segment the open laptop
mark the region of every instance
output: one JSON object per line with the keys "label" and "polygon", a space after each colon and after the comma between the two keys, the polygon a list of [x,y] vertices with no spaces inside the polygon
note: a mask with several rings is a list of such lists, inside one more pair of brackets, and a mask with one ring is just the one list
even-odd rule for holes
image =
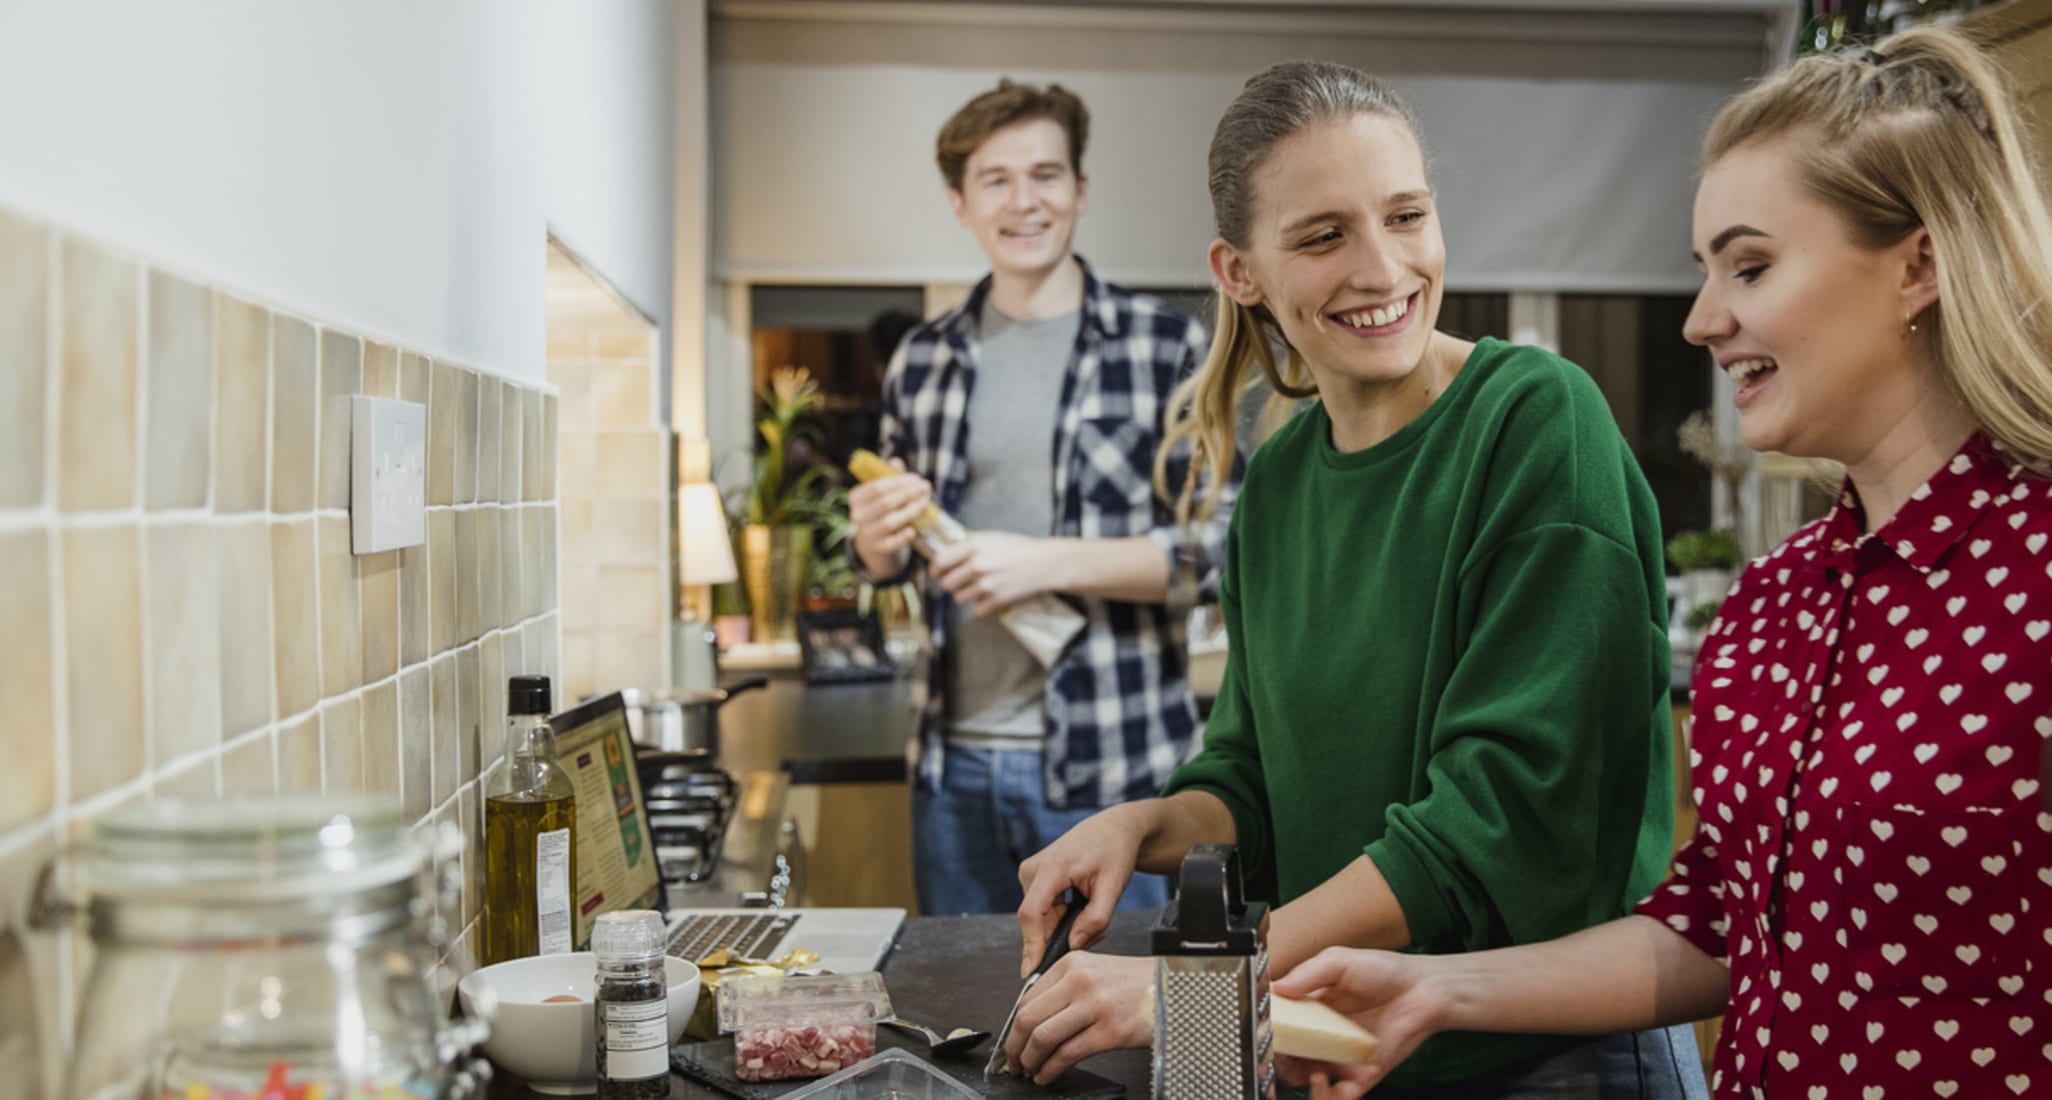
{"label": "open laptop", "polygon": [[[616,693],[589,700],[552,718],[559,757],[577,792],[577,826],[576,943],[587,943],[591,925],[600,913],[633,908],[663,908],[663,878],[639,778],[623,698]],[[879,969],[907,916],[903,908],[669,908],[666,917],[670,932],[669,955],[696,961],[723,947],[749,958],[772,959],[799,947],[818,953],[822,969],[845,973]]]}

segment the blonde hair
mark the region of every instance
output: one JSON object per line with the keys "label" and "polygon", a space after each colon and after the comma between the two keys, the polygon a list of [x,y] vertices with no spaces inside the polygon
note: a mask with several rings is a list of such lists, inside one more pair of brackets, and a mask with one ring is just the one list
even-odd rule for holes
{"label": "blonde hair", "polygon": [[2016,460],[2041,473],[2052,472],[2052,238],[2052,222],[2033,159],[2022,140],[2019,111],[1998,67],[1975,43],[1954,30],[1920,27],[1893,36],[1872,48],[1806,57],[1735,97],[1718,114],[1703,143],[1705,166],[1744,145],[1796,134],[1793,158],[1805,186],[1840,215],[1859,244],[1877,249],[1898,243],[1922,226],[1930,235],[1940,294],[1919,326],[1928,328],[1938,373],[1980,427]]}
{"label": "blonde hair", "polygon": [[[1271,427],[1292,402],[1318,394],[1308,367],[1265,306],[1243,306],[1221,292],[1217,296],[1213,339],[1205,364],[1170,397],[1170,424],[1156,459],[1155,484],[1164,495],[1175,493],[1180,522],[1208,516],[1220,498],[1236,457],[1236,420],[1241,402],[1255,380],[1248,369],[1255,366],[1271,392],[1261,422]],[[1275,144],[1313,125],[1348,120],[1364,114],[1398,119],[1417,137],[1419,126],[1409,106],[1385,85],[1355,68],[1330,62],[1294,61],[1274,65],[1250,78],[1218,123],[1208,153],[1209,186],[1217,238],[1238,249],[1247,249],[1254,204],[1253,179]],[[1186,445],[1190,448],[1188,469],[1181,486],[1170,486],[1170,458]]]}

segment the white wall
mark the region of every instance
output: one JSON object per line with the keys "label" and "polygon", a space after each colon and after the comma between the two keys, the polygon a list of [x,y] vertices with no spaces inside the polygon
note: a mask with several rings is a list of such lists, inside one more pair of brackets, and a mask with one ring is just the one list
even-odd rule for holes
{"label": "white wall", "polygon": [[673,79],[676,65],[677,8],[671,0],[555,0],[545,6],[546,88],[543,104],[547,142],[545,198],[549,231],[641,311],[667,329],[671,311],[674,154],[677,132]]}
{"label": "white wall", "polygon": [[1089,12],[1063,12],[1070,25],[1010,25],[994,13],[952,26],[832,23],[769,13],[760,5],[715,20],[712,75],[714,274],[730,281],[951,282],[978,277],[986,263],[948,211],[932,154],[933,136],[951,111],[1000,77],[1060,82],[1082,95],[1092,111],[1090,208],[1079,229],[1078,248],[1110,276],[1130,282],[1204,284],[1203,250],[1212,233],[1203,162],[1216,119],[1247,77],[1269,62],[1317,56],[1356,64],[1388,77],[1421,114],[1445,216],[1450,284],[1462,289],[1688,291],[1697,281],[1686,247],[1697,139],[1719,102],[1767,62],[1766,34],[1742,21],[1652,22],[1641,16],[1618,28],[1582,22],[1567,30],[1534,20],[1477,34],[1455,22],[1376,24],[1376,14],[1334,16],[1328,26],[1203,25],[1203,17],[1148,13],[1154,27]]}
{"label": "white wall", "polygon": [[0,6],[0,200],[292,311],[528,382],[542,381],[545,193],[541,71],[548,55],[543,0],[358,0],[348,3],[259,0],[65,0]]}

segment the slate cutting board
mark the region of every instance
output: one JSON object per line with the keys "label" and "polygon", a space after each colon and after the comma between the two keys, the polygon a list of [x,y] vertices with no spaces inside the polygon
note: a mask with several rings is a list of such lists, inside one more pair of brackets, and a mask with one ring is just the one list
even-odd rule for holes
{"label": "slate cutting board", "polygon": [[[990,1049],[987,1042],[963,1056],[938,1060],[928,1057],[924,1041],[889,1028],[878,1027],[878,1050],[905,1049],[944,1071],[981,1095],[1018,1100],[1120,1100],[1128,1095],[1124,1087],[1080,1069],[1072,1069],[1051,1086],[1037,1086],[1029,1078],[999,1075],[986,1082],[981,1074]],[[734,1045],[731,1037],[682,1045],[671,1049],[671,1063],[678,1073],[743,1100],[772,1100],[817,1082],[819,1078],[754,1083],[743,1082],[734,1076]]]}

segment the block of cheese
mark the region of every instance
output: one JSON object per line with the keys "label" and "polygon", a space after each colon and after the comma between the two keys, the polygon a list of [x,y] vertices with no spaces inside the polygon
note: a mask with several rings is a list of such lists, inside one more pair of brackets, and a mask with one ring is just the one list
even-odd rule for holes
{"label": "block of cheese", "polygon": [[1304,1059],[1343,1065],[1365,1065],[1372,1062],[1377,1043],[1373,1035],[1334,1009],[1316,1000],[1298,1000],[1275,996],[1271,1000],[1270,1014],[1276,1053]]}

